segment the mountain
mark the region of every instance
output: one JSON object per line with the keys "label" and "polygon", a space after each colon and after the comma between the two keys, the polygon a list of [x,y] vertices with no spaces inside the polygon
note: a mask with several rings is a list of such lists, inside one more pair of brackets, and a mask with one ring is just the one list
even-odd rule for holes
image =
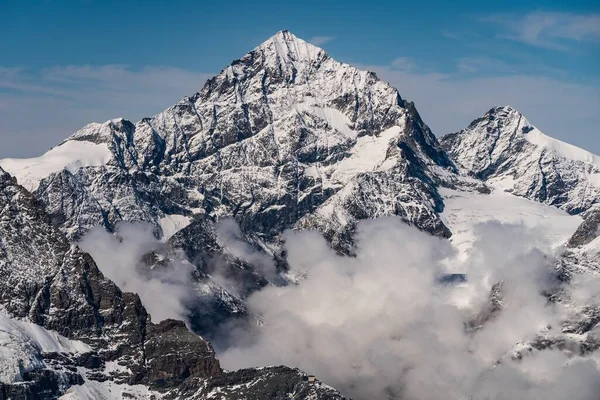
{"label": "mountain", "polygon": [[160,114],[135,123],[122,119],[87,126],[41,157],[28,160],[1,160],[0,165],[31,190],[47,209],[54,223],[71,238],[78,238],[92,226],[103,224],[111,231],[120,220],[151,222],[163,238],[189,223],[194,214],[215,217],[233,216],[243,229],[250,228],[260,240],[272,241],[285,229],[299,225],[317,228],[328,234],[334,243],[347,247],[341,238],[352,229],[357,220],[391,214],[399,215],[409,223],[440,236],[451,235],[437,214],[444,207],[431,176],[431,171],[439,168],[454,170],[453,165],[411,103],[403,100],[396,89],[378,79],[374,74],[333,60],[321,49],[305,42],[287,31],[281,31],[209,80],[198,94],[183,99]]}
{"label": "mountain", "polygon": [[[142,386],[144,395],[166,393],[172,397],[205,398],[213,392],[214,398],[235,399],[245,395],[261,398],[261,393],[275,399],[298,395],[330,399],[343,399],[336,391],[322,384],[304,383],[303,372],[285,367],[252,369],[234,372],[222,371],[211,344],[188,330],[182,321],[165,320],[157,324],[153,323],[137,295],[123,292],[100,272],[92,258],[74,245],[52,224],[36,200],[8,174],[0,168],[0,274],[3,278],[0,282],[0,399],[52,399],[66,392],[79,399],[99,397],[112,389],[120,390],[123,397],[138,398],[135,394]],[[260,387],[253,388],[253,382],[261,381]]]}
{"label": "mountain", "polygon": [[488,113],[474,121],[464,130],[443,136],[440,140],[442,146],[463,172],[482,180],[491,185],[519,196],[560,208],[572,214],[577,214],[587,211],[600,201],[600,157],[571,145],[549,137],[530,124],[524,116],[512,107],[506,106],[492,108]]}

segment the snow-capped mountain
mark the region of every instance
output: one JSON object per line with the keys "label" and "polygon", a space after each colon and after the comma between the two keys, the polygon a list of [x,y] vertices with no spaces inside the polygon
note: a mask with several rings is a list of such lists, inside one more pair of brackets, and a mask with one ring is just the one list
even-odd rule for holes
{"label": "snow-capped mountain", "polygon": [[546,293],[549,302],[564,305],[569,312],[559,329],[540,332],[537,338],[515,350],[515,356],[519,358],[524,350],[570,349],[577,354],[590,354],[600,348],[600,341],[593,331],[600,321],[600,309],[594,296],[586,298],[573,298],[570,283],[574,281],[577,286],[595,281],[599,278],[600,246],[599,240],[600,208],[600,157],[584,150],[545,135],[529,122],[521,113],[509,106],[493,108],[462,131],[446,135],[440,139],[441,144],[455,163],[461,173],[481,180],[492,188],[493,193],[483,198],[479,194],[450,191],[442,191],[448,207],[443,216],[452,230],[458,232],[453,239],[464,252],[473,240],[472,230],[464,226],[489,220],[524,224],[528,227],[543,230],[545,239],[554,250],[557,282],[555,288]]}
{"label": "snow-capped mountain", "polygon": [[409,223],[438,235],[448,236],[449,232],[436,214],[444,207],[431,178],[431,169],[454,169],[453,165],[411,104],[403,100],[396,89],[380,80],[373,74],[333,60],[323,50],[296,37],[288,31],[281,31],[209,80],[198,94],[183,99],[160,114],[134,123],[121,119],[86,126],[40,158],[28,160],[3,160],[0,164],[36,195],[46,208],[52,219],[70,238],[77,238],[93,226],[103,224],[110,230],[119,220],[152,222],[163,236],[185,226],[193,215],[203,214],[216,218],[231,216],[263,240],[271,241],[284,229],[296,226],[309,226],[326,232],[341,247],[348,246],[340,238],[352,230],[356,220],[390,214],[399,215]]}
{"label": "snow-capped mountain", "polygon": [[488,113],[472,122],[467,128],[459,132],[446,135],[440,141],[445,150],[463,171],[492,185],[519,196],[561,208],[570,213],[577,214],[588,210],[600,201],[600,157],[574,146],[549,137],[530,124],[524,116],[509,106],[492,108]]}

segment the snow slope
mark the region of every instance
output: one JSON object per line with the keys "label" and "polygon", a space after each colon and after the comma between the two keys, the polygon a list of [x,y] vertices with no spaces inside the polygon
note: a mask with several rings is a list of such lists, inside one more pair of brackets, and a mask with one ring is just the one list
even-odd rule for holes
{"label": "snow slope", "polygon": [[[532,130],[524,134],[525,139],[529,142],[537,146],[543,147],[555,152],[566,159],[588,163],[600,167],[600,157],[592,153],[568,143],[563,142],[546,135],[536,128],[532,126]],[[528,125],[526,120],[521,123],[523,125]]]}
{"label": "snow slope", "polygon": [[504,192],[498,189],[489,194],[442,189],[441,193],[445,200],[445,209],[441,215],[447,225],[453,233],[451,241],[459,251],[461,259],[465,259],[475,239],[474,229],[476,225],[488,222],[495,222],[522,225],[526,228],[542,232],[545,240],[544,246],[551,252],[564,245],[583,221],[580,216],[573,216],[557,208],[542,204]]}
{"label": "snow slope", "polygon": [[[103,382],[90,380],[84,378],[84,384],[71,386],[59,399],[66,400],[112,400],[131,399],[136,400],[159,399],[163,397],[161,393],[150,390],[147,386],[141,385],[134,385],[118,384],[109,380]],[[85,368],[79,368],[82,376],[85,376]]]}
{"label": "snow slope", "polygon": [[81,341],[67,339],[59,334],[32,323],[15,320],[0,312],[0,383],[11,383],[21,381],[23,372],[44,367],[44,362],[41,357],[41,352],[78,353],[88,352],[92,349]]}
{"label": "snow slope", "polygon": [[107,145],[81,141],[68,141],[51,149],[40,157],[25,159],[4,159],[0,160],[0,166],[6,171],[17,178],[18,183],[22,186],[31,191],[36,190],[41,180],[51,174],[65,169],[73,173],[80,168],[90,166],[100,166],[105,164],[111,159],[112,155]]}
{"label": "snow slope", "polygon": [[176,214],[172,215],[168,215],[168,214],[158,220],[158,222],[161,228],[163,233],[162,240],[166,241],[170,238],[177,232],[190,224],[190,217],[185,216]]}

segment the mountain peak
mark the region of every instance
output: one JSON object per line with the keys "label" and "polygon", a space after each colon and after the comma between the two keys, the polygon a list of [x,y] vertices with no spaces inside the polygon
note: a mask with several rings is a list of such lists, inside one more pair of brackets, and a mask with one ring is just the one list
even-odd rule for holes
{"label": "mountain peak", "polygon": [[509,105],[505,105],[501,106],[496,106],[490,109],[482,118],[495,119],[515,119],[524,118],[523,114],[513,107]]}
{"label": "mountain peak", "polygon": [[284,29],[277,32],[269,39],[275,39],[290,40],[301,40],[289,30]]}
{"label": "mountain peak", "polygon": [[519,111],[510,105],[505,105],[501,106],[496,106],[491,109],[490,110],[488,113],[499,113],[503,112],[510,113],[515,112],[520,114]]}
{"label": "mountain peak", "polygon": [[475,127],[479,126],[483,122],[488,127],[493,128],[479,131],[486,134],[505,135],[513,136],[518,134],[528,142],[540,148],[543,148],[553,152],[559,156],[572,161],[580,161],[600,167],[600,157],[586,150],[554,138],[545,134],[527,120],[523,114],[511,106],[507,105],[492,108],[485,116],[480,119],[474,121],[471,125]]}
{"label": "mountain peak", "polygon": [[266,57],[267,61],[272,60],[283,64],[296,63],[304,61],[311,61],[316,59],[320,56],[325,54],[324,50],[301,39],[296,36],[288,30],[281,30],[253,50],[263,53]]}

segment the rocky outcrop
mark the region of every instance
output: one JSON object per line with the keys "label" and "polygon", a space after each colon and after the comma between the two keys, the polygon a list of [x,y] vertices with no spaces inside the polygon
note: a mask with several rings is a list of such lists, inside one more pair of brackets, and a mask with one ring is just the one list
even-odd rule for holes
{"label": "rocky outcrop", "polygon": [[169,388],[179,385],[189,378],[215,378],[221,375],[222,371],[214,356],[214,351],[208,342],[203,341],[199,336],[189,331],[185,324],[181,321],[171,320],[165,320],[160,323],[149,327],[144,347],[146,361],[141,382],[157,388]]}
{"label": "rocky outcrop", "polygon": [[209,398],[218,400],[233,399],[262,399],[285,400],[290,398],[301,399],[342,400],[347,399],[334,389],[317,380],[309,381],[307,375],[301,371],[283,366],[252,369],[247,369],[231,372],[227,372],[212,380],[199,390],[187,390],[183,388],[177,395],[193,399],[205,399]]}
{"label": "rocky outcrop", "polygon": [[[147,354],[150,348],[153,360],[160,360],[161,352],[168,349],[168,344],[175,346],[180,337],[184,337],[178,324],[154,326],[151,321],[138,296],[131,293],[123,293],[115,284],[104,277],[90,256],[69,243],[66,237],[52,225],[32,196],[16,183],[15,179],[2,171],[0,177],[0,236],[2,255],[0,259],[1,293],[0,302],[9,315],[18,318],[24,318],[49,330],[53,330],[66,337],[83,341],[93,348],[102,361],[126,361],[127,366],[134,372],[128,379],[131,384],[141,380],[152,386],[160,383],[154,376]],[[194,356],[205,360],[205,369],[191,368],[189,376],[207,377],[208,371],[219,371],[219,365],[210,346],[199,337],[190,333],[195,339]],[[161,379],[177,381],[179,371],[167,370]],[[154,347],[157,340],[157,332],[164,333],[159,350]],[[179,333],[167,334],[171,328]]]}

